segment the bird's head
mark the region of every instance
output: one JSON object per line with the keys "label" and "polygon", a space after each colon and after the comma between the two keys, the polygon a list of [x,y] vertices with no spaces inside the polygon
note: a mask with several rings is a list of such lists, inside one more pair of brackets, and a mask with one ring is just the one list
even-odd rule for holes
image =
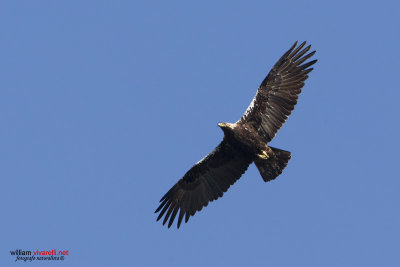
{"label": "bird's head", "polygon": [[218,126],[223,130],[225,134],[228,133],[232,133],[233,128],[234,130],[235,125],[230,123],[218,123]]}

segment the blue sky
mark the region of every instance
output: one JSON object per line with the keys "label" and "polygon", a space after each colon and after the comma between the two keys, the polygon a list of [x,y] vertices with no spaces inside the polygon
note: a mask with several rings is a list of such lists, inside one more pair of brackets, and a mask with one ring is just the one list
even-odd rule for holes
{"label": "blue sky", "polygon": [[[63,266],[395,266],[400,264],[398,253],[400,234],[398,154],[400,130],[397,105],[400,94],[397,80],[400,67],[399,4],[394,1],[309,1],[200,1],[3,1],[0,5],[0,176],[1,239],[0,246],[0,266],[20,265],[10,254],[9,250],[69,250],[70,254],[63,262]],[[234,122],[241,116],[253,97],[259,84],[279,57],[296,41],[307,40],[317,51],[318,62],[308,80],[294,112],[270,145],[292,152],[292,159],[282,175],[270,183],[264,183],[254,166],[220,199],[212,203],[177,230],[175,225],[169,229],[156,222],[154,212],[160,198],[191,166],[214,148],[224,136],[216,123],[223,121]],[[38,261],[26,264],[44,266]]]}

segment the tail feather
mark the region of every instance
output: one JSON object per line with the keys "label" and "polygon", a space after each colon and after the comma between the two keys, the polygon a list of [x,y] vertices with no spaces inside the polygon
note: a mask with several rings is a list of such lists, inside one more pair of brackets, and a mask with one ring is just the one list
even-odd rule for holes
{"label": "tail feather", "polygon": [[266,182],[270,181],[274,179],[281,174],[283,170],[286,166],[291,157],[291,153],[288,151],[281,150],[276,148],[270,147],[274,153],[269,157],[266,159],[259,157],[256,158],[254,162],[260,173],[264,181]]}

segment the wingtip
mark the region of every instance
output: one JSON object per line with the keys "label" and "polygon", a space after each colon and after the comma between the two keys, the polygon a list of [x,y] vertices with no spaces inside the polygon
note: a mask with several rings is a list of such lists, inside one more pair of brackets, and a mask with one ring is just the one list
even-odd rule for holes
{"label": "wingtip", "polygon": [[291,52],[292,51],[296,48],[296,47],[298,43],[297,39],[288,51],[290,54]]}
{"label": "wingtip", "polygon": [[159,206],[155,211],[154,213],[158,213],[161,209],[163,205],[159,205]]}

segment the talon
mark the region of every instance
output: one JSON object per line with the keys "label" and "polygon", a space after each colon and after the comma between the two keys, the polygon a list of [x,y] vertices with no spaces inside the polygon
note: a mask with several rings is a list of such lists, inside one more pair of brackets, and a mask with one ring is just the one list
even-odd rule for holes
{"label": "talon", "polygon": [[268,156],[267,151],[262,151],[262,154],[258,154],[259,157],[263,159],[268,159],[269,158],[269,154]]}

